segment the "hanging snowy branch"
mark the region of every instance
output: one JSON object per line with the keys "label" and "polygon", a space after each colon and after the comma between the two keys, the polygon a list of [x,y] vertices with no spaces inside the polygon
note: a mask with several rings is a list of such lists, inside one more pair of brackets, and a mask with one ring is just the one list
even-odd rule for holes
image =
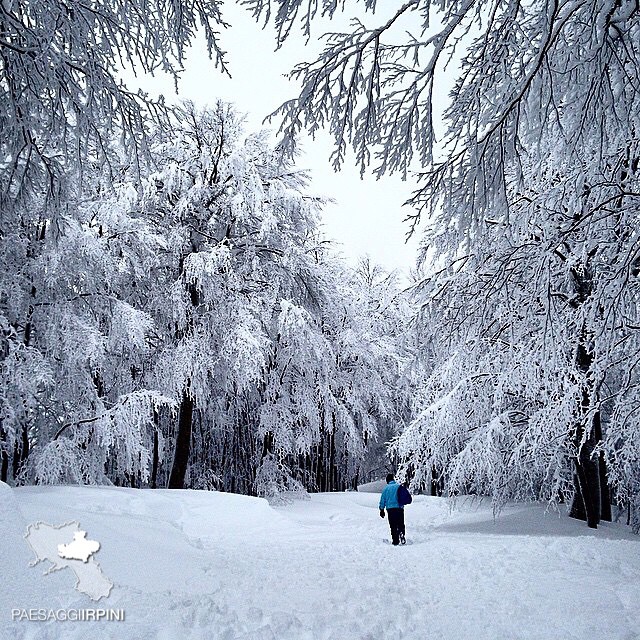
{"label": "hanging snowy branch", "polygon": [[149,118],[166,119],[169,111],[162,101],[151,99],[143,93],[132,93],[119,80],[114,63],[138,73],[169,72],[177,82],[184,60],[184,55],[199,30],[204,33],[210,55],[223,72],[228,72],[225,54],[219,44],[218,29],[227,27],[218,4],[186,0],[175,2],[122,1],[78,2],[9,0],[0,6],[0,124],[3,158],[0,174],[0,200],[5,208],[17,197],[36,195],[43,190],[54,200],[60,196],[65,172],[81,171],[89,153],[106,161],[110,133],[117,130],[132,150],[143,150]]}

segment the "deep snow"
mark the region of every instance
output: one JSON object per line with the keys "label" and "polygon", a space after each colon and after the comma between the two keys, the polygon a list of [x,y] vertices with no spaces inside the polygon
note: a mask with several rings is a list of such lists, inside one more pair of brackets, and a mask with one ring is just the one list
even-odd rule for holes
{"label": "deep snow", "polygon": [[[444,499],[417,496],[406,512],[408,545],[400,548],[384,543],[389,536],[387,522],[378,516],[376,493],[317,494],[307,500],[272,509],[264,500],[214,492],[121,489],[101,487],[30,487],[15,489],[0,484],[0,639],[127,639],[330,640],[443,639],[630,640],[640,638],[640,540],[621,525],[604,525],[597,531],[537,506],[511,506],[494,522],[489,503],[462,501],[453,512]],[[43,576],[46,565],[28,566],[34,555],[23,537],[28,524],[42,521],[56,525],[75,520],[102,546],[95,558],[114,586],[109,598],[96,604],[73,589],[74,580],[67,569]],[[79,608],[96,607],[126,610],[125,622],[11,622],[12,608]]]}

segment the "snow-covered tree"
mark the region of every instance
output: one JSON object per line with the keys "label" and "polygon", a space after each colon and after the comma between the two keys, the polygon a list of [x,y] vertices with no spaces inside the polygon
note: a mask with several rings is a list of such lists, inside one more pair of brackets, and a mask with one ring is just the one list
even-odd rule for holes
{"label": "snow-covered tree", "polygon": [[[246,394],[260,385],[267,362],[269,341],[268,324],[283,287],[294,287],[303,244],[314,228],[319,201],[300,192],[306,178],[288,166],[279,166],[276,153],[269,148],[263,135],[241,138],[241,122],[230,107],[219,103],[217,108],[199,113],[188,104],[175,128],[173,139],[160,143],[153,151],[163,167],[148,180],[143,207],[161,217],[171,236],[166,288],[155,286],[155,315],[166,333],[155,375],[159,386],[170,389],[180,402],[179,423],[170,486],[184,486],[194,421],[208,422],[207,431],[222,430],[226,420],[231,430],[237,428],[232,415]],[[202,438],[201,449],[211,439]]]}
{"label": "snow-covered tree", "polygon": [[[124,264],[137,249],[117,255],[118,235],[112,237],[99,231],[116,223],[112,218],[105,224],[85,206],[95,175],[103,175],[102,192],[109,185],[118,190],[122,183],[122,164],[112,156],[113,137],[121,136],[133,167],[140,173],[151,121],[166,123],[169,112],[162,102],[129,91],[118,78],[120,67],[147,73],[160,69],[178,76],[185,51],[200,28],[204,33],[213,59],[225,70],[224,55],[218,45],[216,27],[225,26],[217,3],[181,2],[80,2],[9,0],[0,6],[0,257],[0,325],[2,329],[0,368],[4,377],[0,437],[2,478],[7,476],[11,456],[14,476],[28,455],[33,420],[55,424],[65,415],[51,396],[51,381],[61,381],[66,356],[75,348],[77,361],[94,371],[112,345],[103,342],[105,327],[113,321],[124,332],[134,327],[138,346],[148,319],[141,319],[108,285],[120,281]],[[141,229],[127,229],[128,221],[123,218],[122,238],[134,239]],[[91,385],[84,379],[78,384],[92,396]],[[94,386],[102,396],[103,383],[97,378]],[[52,341],[43,352],[46,330]],[[81,416],[86,408],[82,402],[75,408]],[[69,388],[78,380],[68,378]]]}
{"label": "snow-covered tree", "polygon": [[[610,517],[610,485],[619,504],[636,503],[638,449],[634,423],[638,268],[634,250],[636,210],[621,204],[614,168],[606,183],[584,190],[584,180],[596,182],[587,163],[561,175],[554,169],[554,184],[537,193],[533,184],[513,208],[514,220],[526,220],[522,226],[500,224],[500,234],[488,229],[479,242],[422,284],[420,295],[424,303],[422,318],[437,345],[433,372],[417,407],[418,418],[399,441],[401,453],[409,459],[420,458],[423,476],[433,465],[443,471],[452,493],[468,489],[491,494],[499,504],[508,499],[533,497],[557,501],[576,493],[572,509],[575,515]],[[566,215],[577,208],[576,199],[581,200],[581,215]]]}
{"label": "snow-covered tree", "polygon": [[185,52],[199,32],[205,36],[211,58],[226,72],[224,53],[220,48],[217,29],[227,26],[220,12],[221,3],[184,0],[169,3],[156,0],[113,0],[92,2],[53,0],[34,2],[27,0],[9,0],[2,3],[0,18],[0,127],[3,160],[0,169],[0,202],[6,211],[17,198],[39,195],[53,203],[63,197],[67,175],[75,169],[73,162],[83,163],[96,148],[102,152],[101,161],[108,162],[110,136],[115,130],[122,135],[132,151],[143,150],[149,117],[165,117],[168,113],[163,103],[127,89],[118,77],[121,67],[147,74],[159,70],[172,74],[176,79],[183,65]]}
{"label": "snow-covered tree", "polygon": [[[318,201],[302,194],[305,177],[291,169],[258,135],[240,143],[239,120],[224,106],[199,114],[191,108],[174,110],[143,94],[130,92],[117,77],[120,67],[148,74],[160,69],[178,78],[185,52],[200,27],[216,64],[228,71],[215,28],[226,27],[219,3],[178,2],[42,3],[12,0],[2,4],[0,48],[1,146],[4,160],[0,168],[0,254],[2,261],[0,296],[2,399],[0,442],[2,477],[41,482],[64,481],[156,484],[171,464],[170,486],[199,483],[194,475],[245,491],[255,491],[267,465],[290,476],[301,473],[299,461],[328,437],[330,452],[318,476],[321,485],[328,467],[335,469],[328,486],[341,486],[356,473],[366,438],[373,437],[376,419],[389,410],[389,393],[378,379],[366,386],[363,365],[353,366],[349,358],[365,363],[353,340],[364,317],[336,292],[346,272],[326,252],[316,226]],[[276,422],[268,408],[285,397],[308,413]],[[289,349],[298,360],[297,371],[315,365],[306,388],[278,358]],[[232,434],[234,453],[219,449],[220,433]],[[212,469],[207,451],[215,451],[228,473]],[[343,348],[350,353],[345,366],[340,355]],[[332,307],[346,311],[340,322]],[[305,432],[291,439],[289,430]]]}
{"label": "snow-covered tree", "polygon": [[297,487],[333,489],[346,486],[357,476],[367,440],[375,438],[377,420],[390,411],[393,376],[398,369],[392,345],[382,344],[387,336],[366,330],[372,314],[352,301],[354,287],[345,285],[346,268],[329,255],[317,228],[321,200],[304,194],[306,177],[281,159],[280,152],[270,149],[263,134],[242,139],[240,121],[229,107],[221,104],[201,114],[188,104],[174,130],[174,138],[153,148],[163,167],[149,179],[142,206],[170,228],[171,245],[166,282],[155,285],[154,319],[166,332],[152,384],[166,390],[180,403],[177,433],[165,432],[165,443],[176,443],[169,486],[195,485],[210,481],[224,489],[265,494]]}
{"label": "snow-covered tree", "polygon": [[[408,358],[403,349],[403,332],[410,315],[393,275],[385,274],[365,261],[354,272],[335,260],[315,266],[325,280],[322,287],[316,285],[318,308],[311,307],[310,313],[301,314],[299,309],[286,308],[286,315],[280,317],[276,348],[276,367],[270,380],[268,412],[278,411],[275,423],[280,424],[288,441],[290,467],[298,470],[305,486],[326,491],[355,487],[374,459],[377,447],[391,431],[397,434],[403,423],[403,373]],[[301,423],[311,425],[302,441],[286,426]]]}
{"label": "snow-covered tree", "polygon": [[[636,249],[640,62],[640,12],[636,1],[497,2],[409,0],[373,29],[358,21],[352,33],[332,34],[318,60],[299,65],[292,74],[302,82],[300,97],[281,106],[286,149],[294,149],[297,131],[328,126],[335,138],[334,164],[340,166],[350,144],[362,169],[373,163],[376,174],[418,169],[414,223],[428,217],[426,241],[434,275],[424,285],[425,318],[444,335],[433,334],[440,359],[423,395],[419,417],[399,443],[426,478],[436,464],[446,475],[451,490],[489,491],[499,502],[509,496],[563,498],[574,495],[572,512],[594,526],[607,514],[607,472],[617,500],[637,502],[638,473],[634,406]],[[456,69],[441,128],[434,96],[448,88],[444,72]],[[286,26],[296,12],[283,6],[277,20]],[[407,37],[398,30],[414,24]]]}
{"label": "snow-covered tree", "polygon": [[79,190],[77,199],[58,212],[55,222],[43,218],[36,239],[32,222],[15,228],[0,241],[2,268],[0,275],[0,316],[3,324],[2,397],[2,480],[9,476],[8,462],[11,457],[12,475],[26,481],[49,482],[102,482],[105,478],[105,466],[119,451],[121,467],[112,476],[147,474],[145,457],[146,433],[152,421],[154,407],[171,402],[141,386],[141,374],[151,354],[152,319],[143,309],[146,292],[135,287],[165,243],[136,208],[137,193],[127,182],[105,188],[97,173],[84,194]]}
{"label": "snow-covered tree", "polygon": [[114,483],[135,486],[205,487],[265,495],[296,489],[338,489],[356,483],[367,448],[376,438],[378,426],[395,415],[400,395],[396,389],[403,358],[397,346],[408,313],[400,308],[398,288],[389,283],[364,290],[361,279],[334,256],[318,228],[321,198],[305,194],[306,178],[269,145],[267,134],[244,136],[241,119],[230,105],[220,104],[200,112],[189,103],[172,115],[171,133],[160,127],[149,138],[148,164],[136,167],[118,143],[109,143],[109,174],[97,156],[81,178],[68,179],[70,198],[52,220],[29,221],[3,238],[0,289],[3,333],[1,443],[3,479],[24,482]]}

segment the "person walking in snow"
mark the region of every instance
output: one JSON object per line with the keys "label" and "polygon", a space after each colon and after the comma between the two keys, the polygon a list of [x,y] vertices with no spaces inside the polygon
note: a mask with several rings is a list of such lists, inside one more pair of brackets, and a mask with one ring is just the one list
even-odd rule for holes
{"label": "person walking in snow", "polygon": [[387,484],[381,495],[379,504],[380,516],[384,519],[386,507],[393,545],[406,544],[404,516],[404,506],[410,503],[412,499],[410,494],[406,488],[395,482],[394,475],[390,473],[386,478]]}

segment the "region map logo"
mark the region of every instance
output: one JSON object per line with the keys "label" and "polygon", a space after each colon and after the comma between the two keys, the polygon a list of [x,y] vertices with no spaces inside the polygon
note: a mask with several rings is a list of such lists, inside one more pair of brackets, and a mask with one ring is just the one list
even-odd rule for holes
{"label": "region map logo", "polygon": [[80,529],[80,525],[76,520],[58,526],[54,526],[43,522],[39,522],[28,526],[25,538],[34,552],[36,557],[30,566],[34,566],[47,560],[51,565],[44,573],[44,575],[67,568],[72,571],[76,579],[75,588],[95,601],[108,597],[113,585],[104,575],[99,565],[92,556],[100,549],[100,542],[88,539],[86,531]]}

